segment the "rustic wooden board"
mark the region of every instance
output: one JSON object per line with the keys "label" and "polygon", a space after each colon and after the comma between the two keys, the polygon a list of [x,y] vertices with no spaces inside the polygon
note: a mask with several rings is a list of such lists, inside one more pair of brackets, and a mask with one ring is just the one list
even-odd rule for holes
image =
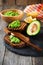
{"label": "rustic wooden board", "polygon": [[4,34],[3,36],[4,33],[2,29],[4,25],[2,25],[3,23],[1,19],[0,20],[0,65],[2,65],[4,56],[5,51],[5,47],[3,43],[3,42]]}
{"label": "rustic wooden board", "polygon": [[32,59],[33,65],[43,65],[43,57],[33,57]]}
{"label": "rustic wooden board", "polygon": [[0,0],[0,5],[2,5],[2,0]]}
{"label": "rustic wooden board", "polygon": [[40,3],[40,0],[16,0],[16,5],[23,5],[24,6],[29,4],[33,4]]}
{"label": "rustic wooden board", "polygon": [[33,4],[40,3],[40,0],[28,0],[27,4]]}
{"label": "rustic wooden board", "polygon": [[2,65],[4,56],[5,48],[5,46],[3,44],[3,40],[2,42],[3,36],[2,31],[0,31],[0,65]]}
{"label": "rustic wooden board", "polygon": [[[6,3],[3,3],[7,5],[12,6],[12,5],[22,5],[24,6],[30,4],[40,3],[40,2],[43,3],[43,0],[5,0]],[[2,5],[3,2],[2,2],[2,0],[0,0],[0,5]],[[4,0],[3,0],[4,1]]]}
{"label": "rustic wooden board", "polygon": [[15,5],[15,0],[6,0],[6,5],[13,6],[11,5]]}
{"label": "rustic wooden board", "polygon": [[25,64],[29,65],[32,65],[32,62],[31,57],[28,57],[17,55],[13,53],[6,49],[6,51],[4,61],[3,65],[27,65]]}
{"label": "rustic wooden board", "polygon": [[27,5],[27,0],[16,0],[16,5],[25,5],[23,6]]}
{"label": "rustic wooden board", "polygon": [[43,0],[39,1],[43,4]]}
{"label": "rustic wooden board", "polygon": [[[3,45],[3,40],[2,40],[4,36],[2,32],[3,32],[2,29],[3,25],[2,24],[2,20],[0,18],[0,65],[2,65],[4,56],[5,48],[4,43]],[[0,12],[2,10],[2,6],[0,6]]]}

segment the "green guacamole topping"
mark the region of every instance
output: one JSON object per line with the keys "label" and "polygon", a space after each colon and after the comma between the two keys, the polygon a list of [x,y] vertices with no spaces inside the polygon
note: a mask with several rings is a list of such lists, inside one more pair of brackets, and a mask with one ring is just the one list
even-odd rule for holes
{"label": "green guacamole topping", "polygon": [[20,43],[20,39],[12,35],[9,36],[11,42],[14,43]]}
{"label": "green guacamole topping", "polygon": [[20,22],[21,21],[18,20],[14,21],[7,26],[10,28],[16,28],[20,26]]}
{"label": "green guacamole topping", "polygon": [[18,12],[8,11],[3,14],[6,16],[18,16],[19,15]]}

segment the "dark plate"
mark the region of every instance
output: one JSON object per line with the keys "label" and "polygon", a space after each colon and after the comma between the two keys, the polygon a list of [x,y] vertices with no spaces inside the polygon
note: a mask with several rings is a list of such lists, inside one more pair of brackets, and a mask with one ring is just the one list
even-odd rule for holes
{"label": "dark plate", "polygon": [[[34,48],[30,47],[26,47],[18,49],[19,48],[14,48],[9,45],[6,43],[5,44],[6,48],[15,53],[20,55],[27,56],[33,56],[38,57],[39,56],[43,56],[43,51],[41,52],[36,51]],[[35,36],[30,37],[31,42],[34,44],[35,44],[43,49],[43,27],[41,27],[41,30],[39,34]],[[25,34],[27,37],[26,33]]]}

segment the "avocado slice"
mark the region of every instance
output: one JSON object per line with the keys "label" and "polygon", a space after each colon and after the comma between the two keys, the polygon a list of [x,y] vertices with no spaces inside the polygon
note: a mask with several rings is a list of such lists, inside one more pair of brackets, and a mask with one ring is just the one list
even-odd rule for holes
{"label": "avocado slice", "polygon": [[27,30],[28,31],[26,31],[28,35],[32,36],[38,34],[40,30],[40,22],[36,20],[34,21],[29,25],[28,24]]}

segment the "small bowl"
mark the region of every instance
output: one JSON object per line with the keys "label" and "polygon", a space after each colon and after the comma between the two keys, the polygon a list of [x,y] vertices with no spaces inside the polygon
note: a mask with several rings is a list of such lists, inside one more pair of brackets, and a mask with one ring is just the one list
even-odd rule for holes
{"label": "small bowl", "polygon": [[[23,16],[23,11],[16,9],[7,9],[0,12],[0,14],[2,19],[8,23],[13,21],[16,20],[21,20]],[[20,14],[17,16],[5,16],[4,13],[6,12],[9,11],[18,12]]]}

